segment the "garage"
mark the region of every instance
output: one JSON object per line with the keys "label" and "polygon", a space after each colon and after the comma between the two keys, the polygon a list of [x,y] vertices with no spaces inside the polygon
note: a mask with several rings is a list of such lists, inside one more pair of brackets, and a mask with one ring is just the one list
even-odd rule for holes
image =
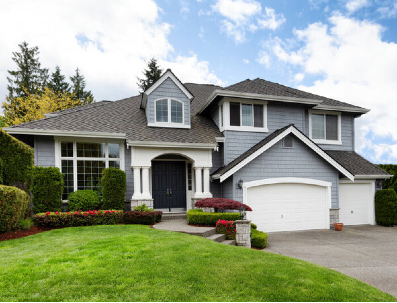
{"label": "garage", "polygon": [[329,210],[331,206],[331,192],[330,194],[331,183],[317,180],[297,178],[277,178],[275,179],[268,179],[250,182],[244,184],[244,202],[252,208],[253,212],[247,212],[247,218],[257,225],[259,230],[267,232],[318,229],[329,229]]}
{"label": "garage", "polygon": [[339,221],[347,225],[375,224],[374,197],[375,186],[374,182],[356,182],[355,183],[349,182],[339,184]]}

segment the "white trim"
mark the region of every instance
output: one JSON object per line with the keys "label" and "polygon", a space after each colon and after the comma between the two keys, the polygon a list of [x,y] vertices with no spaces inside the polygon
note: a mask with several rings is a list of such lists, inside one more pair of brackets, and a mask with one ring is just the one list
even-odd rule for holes
{"label": "white trim", "polygon": [[258,94],[238,92],[223,90],[217,89],[211,94],[204,105],[199,112],[200,115],[214,99],[219,96],[228,97],[233,97],[247,99],[253,99],[262,100],[275,101],[295,103],[300,103],[313,105],[317,105],[323,102],[322,100],[309,99],[301,98],[290,97],[270,95],[262,94]]}
{"label": "white trim", "polygon": [[225,137],[217,137],[215,138],[217,143],[224,143],[226,139]]}
{"label": "white trim", "polygon": [[15,128],[3,128],[3,130],[10,134],[17,134],[40,135],[56,136],[79,137],[103,138],[126,139],[126,133],[119,133],[97,132],[75,131],[52,130],[44,129]]}
{"label": "white trim", "polygon": [[[318,144],[337,145],[342,145],[341,133],[341,114],[340,112],[328,111],[314,110],[310,110],[308,111],[309,115],[309,138]],[[338,140],[317,139],[313,139],[312,136],[312,116],[313,114],[322,115],[333,115],[337,116],[337,120],[338,126],[337,124],[338,130]],[[324,137],[326,134],[326,119],[324,119]]]}
{"label": "white trim", "polygon": [[313,108],[313,109],[317,110],[330,110],[348,112],[360,113],[364,114],[368,113],[370,110],[371,109],[361,108],[352,108],[337,106],[330,106],[321,104],[314,107]]}
{"label": "white trim", "polygon": [[188,125],[177,123],[159,122],[155,122],[157,123],[150,123],[146,124],[150,127],[154,127],[169,128],[178,128],[189,129],[191,128],[190,125]]}
{"label": "white trim", "polygon": [[[354,181],[354,176],[333,159],[320,148],[304,135],[293,126],[290,127],[255,152],[225,173],[220,176],[220,182],[222,182],[253,160],[274,145],[286,136],[291,133],[293,134],[309,147],[332,166],[335,168],[349,179]],[[216,179],[216,176],[213,176],[213,179]]]}
{"label": "white trim", "polygon": [[[172,72],[170,69],[168,70],[148,89],[144,92],[145,95],[149,95],[166,80],[169,78],[175,83],[178,87],[189,99],[193,99],[193,97],[191,94],[184,86],[176,77]],[[147,104],[143,105],[146,106],[146,105]]]}
{"label": "white trim", "polygon": [[172,148],[179,147],[199,149],[212,149],[216,147],[218,145],[215,143],[211,143],[207,144],[201,143],[191,143],[173,142],[169,142],[147,141],[128,141],[127,139],[127,146],[136,147],[134,146],[145,147],[167,147]]}
{"label": "white trim", "polygon": [[389,179],[393,177],[393,175],[355,175],[355,180],[364,180],[369,179],[367,180],[380,179]]}

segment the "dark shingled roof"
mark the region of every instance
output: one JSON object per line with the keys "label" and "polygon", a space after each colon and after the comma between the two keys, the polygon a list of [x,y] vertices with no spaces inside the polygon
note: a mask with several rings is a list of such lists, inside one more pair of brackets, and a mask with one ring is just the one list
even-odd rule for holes
{"label": "dark shingled roof", "polygon": [[217,89],[222,89],[222,87],[214,85],[206,84],[202,84],[186,83],[185,86],[194,96],[194,98],[191,102],[191,111],[193,115],[196,115],[201,109],[205,104],[212,92]]}
{"label": "dark shingled roof", "polygon": [[225,166],[219,169],[212,173],[212,175],[222,175],[234,167],[242,161],[247,158],[276,137],[291,126],[292,124],[284,127],[275,131],[264,139],[245,152]]}
{"label": "dark shingled roof", "polygon": [[388,176],[389,174],[377,166],[368,161],[354,151],[334,151],[326,150],[325,152],[330,156],[342,166],[354,175],[381,175]]}
{"label": "dark shingled roof", "polygon": [[229,91],[269,95],[289,97],[302,98],[310,99],[315,100],[322,100],[321,105],[342,107],[359,109],[363,109],[363,108],[343,102],[321,96],[310,93],[292,88],[276,83],[257,78],[253,80],[248,79],[243,81],[224,88],[222,89]]}
{"label": "dark shingled roof", "polygon": [[148,127],[146,117],[144,110],[140,108],[141,96],[133,97],[113,102],[102,102],[84,106],[84,108],[76,108],[72,110],[60,112],[57,116],[51,117],[14,126],[12,128],[44,129],[49,130],[79,131],[96,132],[126,133],[126,139],[133,141],[151,141],[168,142],[191,143],[203,143],[216,144],[216,137],[224,137],[212,120],[202,116],[191,116],[191,129],[162,128],[156,127]]}

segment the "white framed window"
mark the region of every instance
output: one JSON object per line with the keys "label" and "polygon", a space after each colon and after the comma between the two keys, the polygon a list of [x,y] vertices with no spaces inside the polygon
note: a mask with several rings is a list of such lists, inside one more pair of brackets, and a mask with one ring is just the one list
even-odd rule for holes
{"label": "white framed window", "polygon": [[155,123],[149,124],[149,126],[174,127],[180,127],[185,128],[190,126],[184,125],[184,106],[183,102],[173,98],[163,98],[154,101],[154,105],[155,109],[154,115]]}
{"label": "white framed window", "polygon": [[309,110],[309,136],[315,143],[322,144],[329,144],[340,145],[342,144],[341,137],[341,112],[318,111],[314,110]]}
{"label": "white framed window", "polygon": [[221,131],[226,130],[244,131],[257,132],[267,132],[267,102],[261,101],[257,102],[253,101],[242,101],[233,99],[229,99],[225,98],[225,100],[220,106],[220,127]]}
{"label": "white framed window", "polygon": [[60,168],[62,174],[64,174],[64,191],[62,200],[67,200],[70,193],[79,190],[89,189],[93,190],[100,191],[100,181],[103,169],[110,167],[120,168],[124,170],[124,143],[116,140],[98,140],[80,138],[76,139],[68,138],[55,138],[55,155],[56,166]]}

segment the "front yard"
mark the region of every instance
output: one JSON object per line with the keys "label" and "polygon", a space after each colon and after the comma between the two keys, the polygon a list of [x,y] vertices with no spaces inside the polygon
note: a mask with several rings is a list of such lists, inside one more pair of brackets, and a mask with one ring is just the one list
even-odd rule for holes
{"label": "front yard", "polygon": [[0,242],[0,301],[395,301],[395,298],[361,282],[334,271],[299,260],[245,248],[222,245],[199,237],[152,229],[146,226],[136,225],[76,227],[55,230],[20,239]]}

